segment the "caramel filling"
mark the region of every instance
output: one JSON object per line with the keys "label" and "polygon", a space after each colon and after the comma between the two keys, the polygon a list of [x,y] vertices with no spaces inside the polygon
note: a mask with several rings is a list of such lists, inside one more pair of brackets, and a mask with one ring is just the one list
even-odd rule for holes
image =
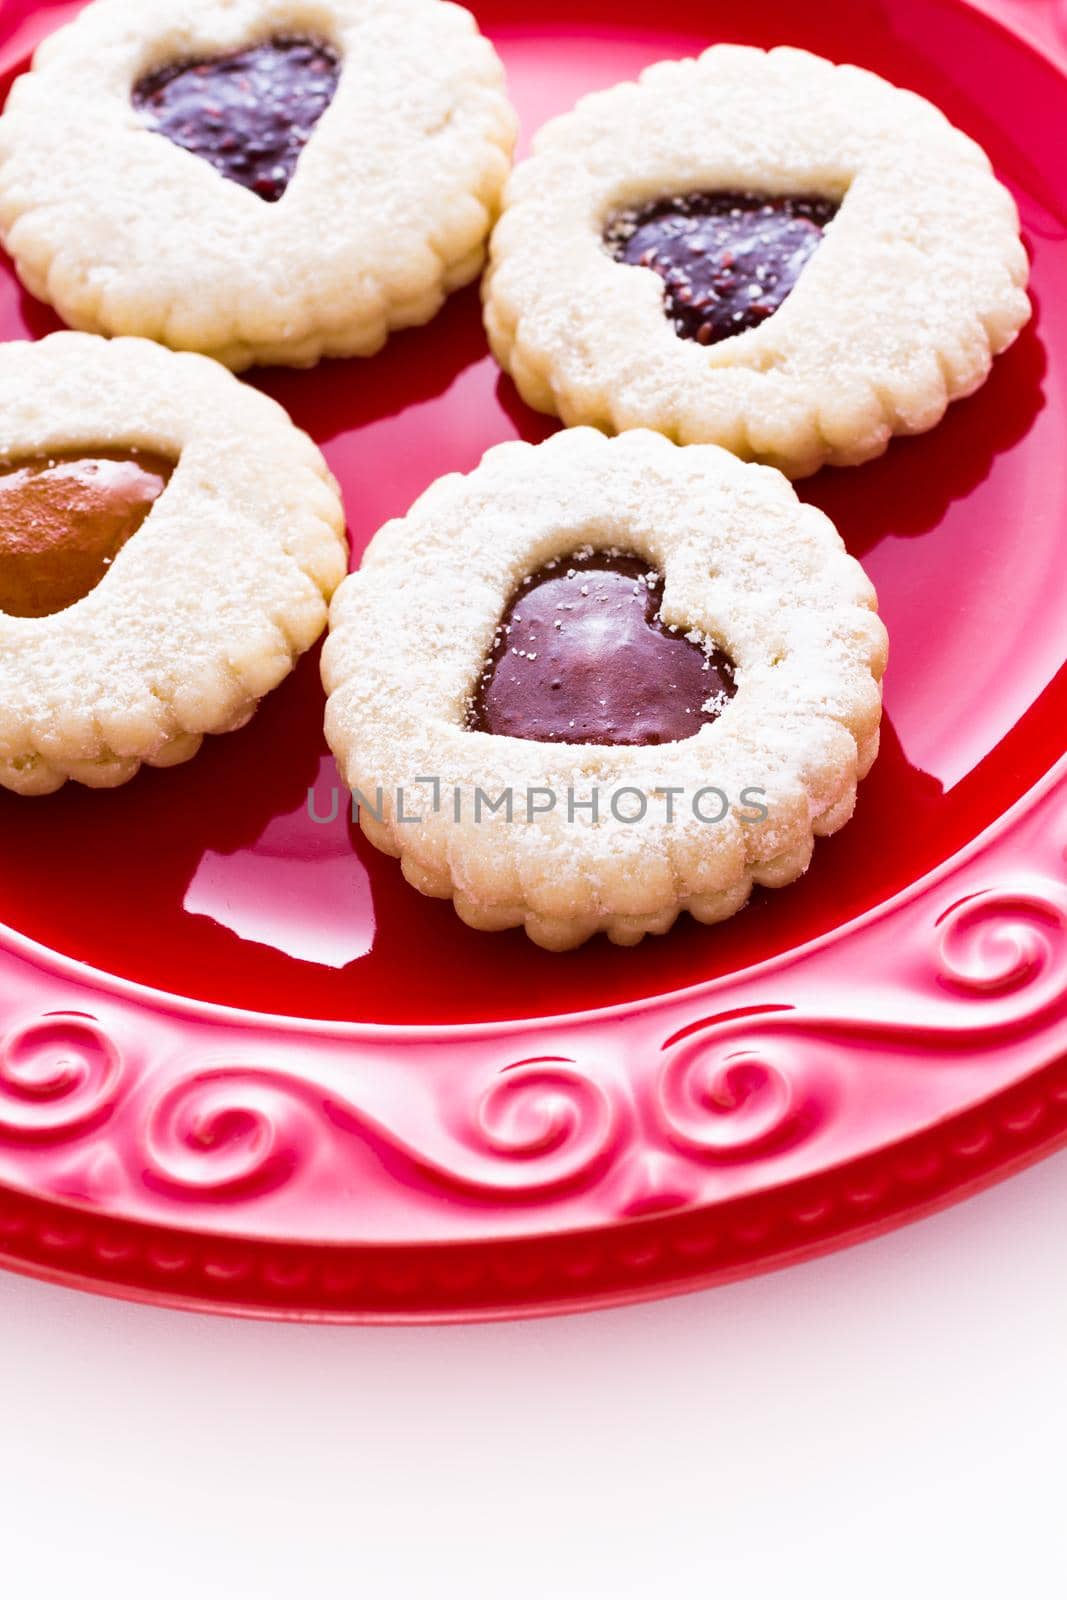
{"label": "caramel filling", "polygon": [[149,452],[101,450],[90,455],[39,457],[0,467],[0,610],[15,617],[38,618],[62,611],[89,593],[102,580],[122,546],[135,534],[166,487],[175,463]]}

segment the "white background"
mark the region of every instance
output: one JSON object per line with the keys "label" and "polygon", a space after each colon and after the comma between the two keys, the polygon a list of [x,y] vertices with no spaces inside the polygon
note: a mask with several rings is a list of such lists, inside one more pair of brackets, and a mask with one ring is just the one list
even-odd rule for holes
{"label": "white background", "polygon": [[1064,1600],[1067,1574],[1067,1152],[939,1216],[814,1263],[711,1292],[626,1310],[540,1322],[466,1328],[358,1329],[243,1323],[128,1306],[0,1274],[0,1594],[18,1600],[101,1593],[113,1600],[199,1600],[348,1595],[509,1600],[827,1596]]}

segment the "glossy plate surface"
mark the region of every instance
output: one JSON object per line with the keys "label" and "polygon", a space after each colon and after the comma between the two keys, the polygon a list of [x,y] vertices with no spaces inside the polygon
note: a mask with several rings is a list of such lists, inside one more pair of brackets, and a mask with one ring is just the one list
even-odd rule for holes
{"label": "glossy plate surface", "polygon": [[[1049,1147],[1067,1131],[1067,933],[1063,533],[1067,504],[1067,185],[1059,136],[1067,121],[1067,0],[898,0],[810,10],[777,0],[752,8],[682,0],[659,31],[632,0],[480,1],[473,8],[503,54],[525,134],[586,92],[716,41],[795,44],[867,66],[927,95],[983,144],[1018,199],[1032,259],[1036,318],[982,389],[927,437],[895,443],[880,462],[807,480],[799,491],[826,509],[875,581],[893,643],[882,752],[849,828],[819,846],[809,876],[716,929],[687,924],[629,951],[598,941],[564,958],[535,950],[521,934],[478,935],[411,889],[350,825],[322,734],[317,655],[308,658],[241,733],[211,742],[193,763],[102,794],[70,786],[44,801],[0,797],[0,1261],[17,1268],[143,1298],[272,1315],[407,1319],[540,1312],[665,1292],[799,1256],[927,1207]],[[376,360],[254,376],[320,441],[345,490],[354,555],[442,471],[470,469],[492,442],[547,433],[487,355],[475,291],[458,295],[429,328],[398,336]],[[78,8],[8,2],[0,16],[4,87],[35,41]],[[39,336],[59,325],[0,262],[0,338]]]}

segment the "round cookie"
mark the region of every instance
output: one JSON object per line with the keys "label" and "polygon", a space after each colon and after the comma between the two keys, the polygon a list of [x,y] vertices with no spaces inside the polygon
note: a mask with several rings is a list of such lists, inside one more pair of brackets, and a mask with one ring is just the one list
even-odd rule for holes
{"label": "round cookie", "polygon": [[132,777],[142,763],[169,767],[194,755],[204,734],[230,731],[246,723],[261,696],[280,682],[325,626],[328,599],[347,568],[344,518],[337,488],[319,451],[274,402],[202,356],[172,353],[148,341],[59,332],[39,342],[0,344],[0,785],[24,794],[48,794],[70,777],[93,787],[115,786]]}
{"label": "round cookie", "polygon": [[886,638],[871,585],[823,513],[800,502],[784,477],[709,445],[681,449],[655,433],[636,429],[611,440],[592,429],[574,429],[536,446],[512,442],[490,450],[475,473],[439,479],[403,519],[386,524],[334,598],[323,660],[327,735],[371,843],[400,859],[406,878],[425,894],[453,898],[460,917],[479,929],[524,926],[532,940],[553,950],[575,946],[600,929],[621,944],[670,927],[681,909],[712,923],[742,907],[753,883],[784,885],[807,868],[815,837],[843,826],[877,751]]}
{"label": "round cookie", "polygon": [[992,174],[985,153],[926,101],[854,66],[837,66],[803,51],[718,45],[694,59],[658,63],[633,82],[590,96],[539,131],[532,154],[509,179],[485,285],[486,325],[495,355],[533,408],[611,431],[648,426],[681,443],[712,442],[800,477],[827,463],[852,465],[878,455],[894,433],[917,433],[937,424],[949,401],[973,391],[1028,319],[1027,265],[1013,199]]}
{"label": "round cookie", "polygon": [[324,356],[372,355],[395,329],[428,322],[449,292],[478,276],[516,133],[499,59],[466,10],[442,0],[265,0],[95,0],[38,48],[32,70],[15,81],[0,123],[0,233],[29,291],[52,304],[71,326],[109,334],[133,334],[213,356],[236,370],[255,362],[308,366]]}

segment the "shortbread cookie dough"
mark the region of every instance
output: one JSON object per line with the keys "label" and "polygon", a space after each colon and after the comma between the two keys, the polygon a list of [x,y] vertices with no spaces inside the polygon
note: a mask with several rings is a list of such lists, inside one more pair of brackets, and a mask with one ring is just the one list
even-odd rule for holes
{"label": "shortbread cookie dough", "polygon": [[329,598],[347,567],[343,510],[322,455],[276,403],[201,356],[172,353],[148,341],[59,332],[40,342],[0,344],[0,785],[26,795],[48,794],[70,777],[93,787],[115,786],[132,777],[142,762],[164,768],[195,755],[203,735],[239,728],[323,630]]}
{"label": "shortbread cookie dough", "polygon": [[437,0],[239,0],[97,0],[39,47],[31,70],[15,82],[0,122],[0,234],[30,292],[52,303],[71,326],[108,334],[134,334],[212,355],[236,370],[255,362],[307,366],[324,356],[371,355],[393,330],[429,321],[450,291],[476,278],[509,164],[516,127],[498,58],[466,9]]}
{"label": "shortbread cookie dough", "polygon": [[609,431],[648,426],[681,443],[712,442],[800,477],[827,462],[850,466],[881,453],[892,434],[921,432],[939,421],[949,401],[975,390],[1029,317],[1028,268],[1013,200],[993,175],[985,153],[928,102],[854,66],[836,66],[804,51],[719,45],[695,59],[658,63],[633,82],[591,96],[540,130],[532,154],[509,179],[486,280],[486,324],[494,352],[530,406]]}
{"label": "shortbread cookie dough", "polygon": [[754,883],[781,886],[807,869],[815,837],[844,825],[877,750],[886,641],[871,585],[823,513],[800,502],[783,476],[711,446],[678,447],[656,433],[636,429],[613,439],[581,427],[539,444],[508,443],[490,450],[475,473],[439,479],[403,519],[386,524],[334,598],[323,660],[327,735],[371,843],[401,859],[404,875],[424,894],[452,898],[462,919],[483,930],[522,926],[538,945],[565,950],[600,930],[624,945],[669,928],[682,909],[709,923],[738,911]]}

